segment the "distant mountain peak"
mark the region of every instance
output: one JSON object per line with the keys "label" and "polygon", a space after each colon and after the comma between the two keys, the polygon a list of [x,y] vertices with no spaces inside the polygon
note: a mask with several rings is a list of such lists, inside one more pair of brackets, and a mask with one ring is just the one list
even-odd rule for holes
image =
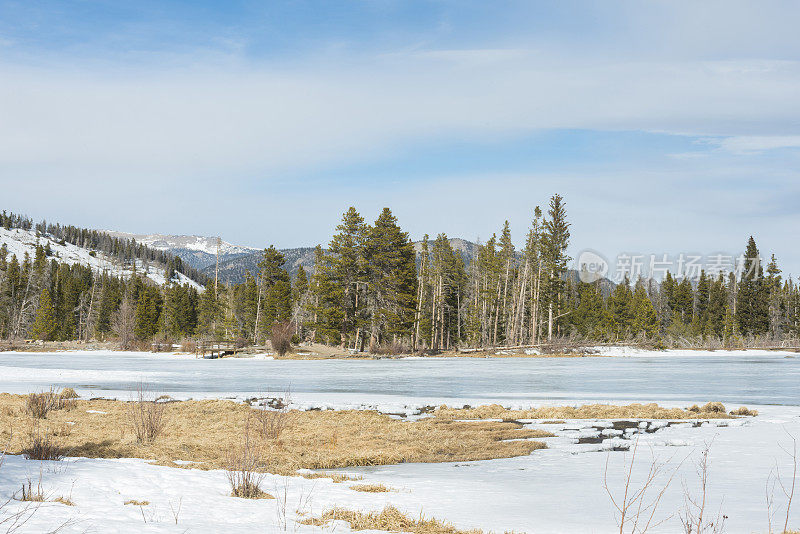
{"label": "distant mountain peak", "polygon": [[[152,248],[160,250],[183,249],[204,252],[208,254],[217,254],[217,237],[190,235],[146,234],[137,234],[124,232],[103,230],[113,237],[133,239]],[[259,249],[245,246],[236,245],[226,241],[220,241],[220,254],[238,254],[254,252]]]}

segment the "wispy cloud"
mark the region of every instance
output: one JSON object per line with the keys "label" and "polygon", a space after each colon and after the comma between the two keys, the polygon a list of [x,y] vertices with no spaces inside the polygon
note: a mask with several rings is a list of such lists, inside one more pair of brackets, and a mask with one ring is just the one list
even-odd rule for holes
{"label": "wispy cloud", "polygon": [[736,136],[709,140],[709,143],[714,144],[727,151],[738,154],[745,154],[762,153],[766,151],[778,149],[793,149],[800,148],[800,135],[792,135],[786,136],[775,135],[771,136]]}

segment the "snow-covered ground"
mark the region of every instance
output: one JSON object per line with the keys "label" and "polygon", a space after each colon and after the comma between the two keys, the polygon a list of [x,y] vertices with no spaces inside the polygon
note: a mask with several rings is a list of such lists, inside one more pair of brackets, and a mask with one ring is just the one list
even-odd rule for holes
{"label": "snow-covered ground", "polygon": [[[288,532],[319,532],[323,529],[296,525],[294,509],[317,514],[332,506],[363,510],[378,510],[389,503],[415,517],[421,514],[447,519],[459,526],[522,532],[615,532],[616,524],[613,508],[602,484],[607,460],[609,486],[619,499],[631,453],[604,450],[610,445],[625,441],[615,437],[599,445],[575,445],[575,437],[592,434],[591,426],[604,423],[595,421],[569,421],[559,425],[532,424],[556,432],[559,437],[546,439],[551,447],[524,457],[478,462],[385,466],[344,470],[364,477],[363,483],[383,483],[395,491],[371,495],[347,489],[352,483],[333,484],[329,479],[308,480],[298,477],[267,476],[262,487],[281,499],[252,501],[230,497],[224,472],[154,466],[139,460],[106,460],[72,459],[61,462],[39,462],[8,456],[0,474],[0,495],[9,496],[29,478],[37,481],[41,469],[44,492],[52,498],[69,497],[76,506],[46,502],[33,516],[22,532],[39,533],[73,521],[63,532],[284,532],[281,510],[287,502]],[[763,414],[754,419],[705,424],[695,429],[689,422],[641,435],[631,486],[638,489],[654,458],[666,464],[664,474],[647,499],[654,498],[674,470],[678,470],[655,513],[656,521],[668,520],[653,532],[679,532],[685,492],[696,495],[700,488],[695,466],[706,443],[710,443],[710,459],[707,515],[727,515],[727,533],[768,532],[766,492],[774,488],[773,523],[783,525],[786,499],[778,486],[771,487],[770,478],[778,467],[785,483],[790,483],[792,463],[785,451],[793,447],[789,435],[800,436],[800,409],[763,407]],[[123,504],[131,499],[150,503],[142,507]],[[800,523],[800,513],[792,513],[790,525]],[[10,511],[23,505],[12,502]],[[347,532],[341,524],[334,531]]]}
{"label": "snow-covered ground", "polygon": [[[48,242],[55,259],[60,263],[65,263],[70,265],[79,264],[91,267],[97,273],[106,272],[114,276],[129,277],[132,273],[132,267],[122,265],[97,250],[94,256],[90,254],[91,250],[68,243],[61,245],[59,241],[46,234],[37,237],[35,231],[27,231],[19,228],[10,230],[0,227],[0,247],[3,243],[7,246],[9,258],[14,254],[21,263],[26,253],[33,259],[35,255],[36,245],[45,246]],[[137,260],[137,272],[146,276],[158,284],[165,284],[164,266],[150,265],[146,267],[141,260]],[[199,290],[204,288],[181,273],[176,273],[178,277],[177,284],[188,284]]]}
{"label": "snow-covered ground", "polygon": [[[270,493],[286,493],[289,532],[322,532],[321,527],[302,527],[291,521],[296,508],[317,514],[332,506],[378,511],[388,502],[415,516],[422,513],[454,522],[457,526],[523,532],[616,532],[613,507],[602,485],[606,462],[611,490],[621,492],[631,451],[611,450],[630,447],[637,435],[640,441],[633,472],[634,488],[642,481],[654,458],[667,463],[665,476],[678,469],[660,504],[654,520],[668,519],[655,532],[679,532],[685,491],[696,494],[699,484],[695,466],[705,445],[711,444],[707,516],[726,515],[726,533],[768,532],[767,493],[773,494],[773,531],[783,528],[786,499],[774,478],[777,469],[786,484],[791,479],[791,436],[800,437],[799,363],[790,353],[715,353],[705,354],[652,354],[633,358],[390,360],[372,361],[198,360],[178,355],[74,353],[40,355],[0,353],[0,391],[32,391],[48,383],[73,386],[94,396],[115,393],[127,399],[126,388],[140,380],[178,386],[171,392],[191,396],[242,397],[247,392],[279,391],[290,381],[297,405],[380,407],[389,412],[445,402],[452,405],[498,402],[510,406],[573,404],[598,400],[609,402],[657,401],[669,406],[723,399],[732,409],[743,403],[760,411],[759,417],[701,424],[642,424],[641,435],[604,421],[522,422],[557,434],[546,440],[550,448],[524,457],[478,462],[398,465],[344,470],[397,490],[382,494],[359,493],[325,479],[268,476],[263,487]],[[76,506],[47,503],[34,514],[24,532],[42,532],[73,519],[64,532],[283,532],[281,500],[248,501],[230,497],[224,472],[158,467],[139,460],[71,459],[41,466],[44,489],[52,497],[69,496]],[[38,479],[40,463],[9,456],[0,474],[0,495],[10,496],[29,477]],[[130,498],[151,503],[143,507],[123,504]],[[790,526],[800,525],[800,509],[791,516]],[[214,376],[224,390],[206,387]],[[253,388],[259,376],[264,388]],[[172,512],[180,506],[177,522]],[[334,531],[347,532],[340,524]]]}

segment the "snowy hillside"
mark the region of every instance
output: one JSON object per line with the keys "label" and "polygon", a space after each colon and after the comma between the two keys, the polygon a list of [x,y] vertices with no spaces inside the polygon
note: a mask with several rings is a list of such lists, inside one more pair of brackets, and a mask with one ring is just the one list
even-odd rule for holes
{"label": "snowy hillside", "polygon": [[[217,237],[191,235],[137,234],[115,231],[101,230],[113,237],[125,239],[134,239],[136,242],[157,250],[166,251],[181,258],[186,264],[198,269],[201,269],[216,262],[217,246]],[[224,241],[220,241],[219,255],[222,262],[245,255],[251,254],[259,249],[237,245]]]}
{"label": "snowy hillside", "polygon": [[[48,259],[54,259],[58,262],[72,265],[79,264],[88,266],[98,273],[107,272],[111,275],[129,277],[132,272],[132,266],[122,265],[117,261],[100,252],[94,251],[68,243],[62,244],[51,236],[47,235],[36,236],[35,231],[29,231],[17,228],[8,230],[0,226],[0,246],[5,244],[8,250],[8,258],[15,254],[21,263],[26,253],[33,259],[37,243],[44,247],[48,242],[53,255]],[[137,272],[142,273],[157,284],[165,284],[165,274],[163,266],[152,264],[146,266],[142,260],[137,260]],[[176,272],[177,282],[181,284],[189,284],[199,290],[204,288],[181,273]]]}

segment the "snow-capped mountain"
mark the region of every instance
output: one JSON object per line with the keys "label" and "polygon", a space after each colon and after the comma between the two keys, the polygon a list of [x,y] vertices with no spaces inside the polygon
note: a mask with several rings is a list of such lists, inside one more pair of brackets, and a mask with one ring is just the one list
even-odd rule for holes
{"label": "snow-capped mountain", "polygon": [[[39,234],[34,230],[26,230],[19,228],[6,229],[0,226],[0,246],[5,245],[7,249],[7,260],[14,254],[21,263],[26,253],[32,259],[35,255],[37,244],[43,246],[49,245],[51,252],[50,259],[54,259],[58,262],[72,265],[79,264],[88,266],[98,273],[106,272],[111,275],[127,277],[133,273],[133,264],[123,264],[99,251],[92,250],[58,240],[47,234]],[[136,269],[139,274],[143,274],[157,284],[165,284],[165,266],[136,260]],[[201,291],[201,286],[182,273],[176,272],[176,282],[182,284],[189,284]]]}
{"label": "snow-capped mountain", "polygon": [[[190,235],[136,234],[116,231],[102,230],[113,237],[128,239],[133,239],[137,242],[158,250],[167,251],[181,258],[187,265],[199,269],[215,264],[217,251],[217,237]],[[226,261],[253,253],[259,249],[237,245],[219,240],[219,253],[220,261]]]}

